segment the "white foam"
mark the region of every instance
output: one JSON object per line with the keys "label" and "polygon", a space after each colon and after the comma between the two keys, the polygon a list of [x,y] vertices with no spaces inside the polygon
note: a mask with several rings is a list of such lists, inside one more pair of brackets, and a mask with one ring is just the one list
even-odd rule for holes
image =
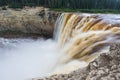
{"label": "white foam", "polygon": [[59,54],[57,54],[57,48],[56,43],[52,40],[45,40],[41,39],[39,40],[23,39],[10,39],[12,40],[4,39],[0,39],[0,42],[4,42],[2,44],[4,43],[4,47],[1,47],[0,52],[0,79],[3,80],[21,80],[30,79],[32,78],[45,76],[51,72],[52,68],[56,62]]}

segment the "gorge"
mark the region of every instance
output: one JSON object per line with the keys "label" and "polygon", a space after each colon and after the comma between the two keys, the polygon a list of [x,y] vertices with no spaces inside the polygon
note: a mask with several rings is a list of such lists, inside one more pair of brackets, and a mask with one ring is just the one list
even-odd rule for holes
{"label": "gorge", "polygon": [[[26,36],[21,38],[12,38],[8,39],[4,38],[0,38],[0,58],[1,56],[0,65],[0,79],[5,80],[28,80],[33,78],[33,80],[39,80],[39,77],[42,77],[55,74],[68,74],[75,70],[79,69],[83,69],[84,67],[88,66],[89,63],[93,61],[101,54],[109,52],[109,49],[111,45],[115,43],[119,43],[120,37],[120,15],[114,14],[95,14],[75,13],[57,13],[56,16],[58,18],[54,19],[53,18],[49,21],[53,20],[52,25],[55,24],[55,27],[51,27],[48,23],[50,21],[46,22],[46,18],[41,20],[41,17],[40,17],[30,18],[32,22],[27,21],[23,15],[22,13],[22,17],[24,18],[18,17],[22,19],[18,24],[14,22],[14,21],[19,20],[16,18],[12,21],[16,24],[11,23],[11,17],[8,21],[7,19],[9,18],[4,17],[0,20],[4,19],[2,23],[0,25],[0,31],[2,32],[11,30],[15,31],[17,30],[23,33],[32,34],[37,35],[34,33],[41,34],[45,34],[42,36],[50,36],[53,32],[54,28],[54,32],[53,37],[55,38],[46,39],[39,37],[36,39],[26,38]],[[8,26],[6,21],[10,22],[9,23]],[[48,19],[51,16],[47,16]],[[28,23],[25,25],[26,21]],[[47,15],[43,13],[45,16]],[[36,18],[38,21],[36,22]],[[38,13],[39,11],[36,10]],[[42,9],[40,12],[43,11]],[[17,11],[16,14],[18,14]],[[32,20],[32,18],[35,20]],[[35,23],[30,23],[33,22]]]}

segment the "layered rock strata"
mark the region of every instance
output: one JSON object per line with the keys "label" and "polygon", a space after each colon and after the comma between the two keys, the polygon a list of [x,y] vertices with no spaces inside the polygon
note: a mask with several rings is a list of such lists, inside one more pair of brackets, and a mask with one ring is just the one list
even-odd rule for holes
{"label": "layered rock strata", "polygon": [[41,7],[38,7],[34,8],[25,8],[20,10],[16,9],[18,10],[9,9],[5,10],[0,10],[0,36],[3,37],[25,37],[29,36],[34,37],[41,36],[48,37],[52,37],[54,28],[54,25],[58,16],[60,13],[52,11],[49,10],[49,9]]}

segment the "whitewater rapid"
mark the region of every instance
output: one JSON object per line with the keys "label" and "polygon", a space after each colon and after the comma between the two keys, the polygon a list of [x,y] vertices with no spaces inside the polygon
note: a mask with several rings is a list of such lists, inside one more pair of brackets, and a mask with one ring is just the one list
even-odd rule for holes
{"label": "whitewater rapid", "polygon": [[42,39],[32,40],[34,39],[8,39],[0,38],[0,80],[26,80],[31,79],[37,77],[41,77],[45,76],[49,74],[56,63],[57,60],[59,56],[57,49],[57,46],[55,41],[51,39],[46,40]]}

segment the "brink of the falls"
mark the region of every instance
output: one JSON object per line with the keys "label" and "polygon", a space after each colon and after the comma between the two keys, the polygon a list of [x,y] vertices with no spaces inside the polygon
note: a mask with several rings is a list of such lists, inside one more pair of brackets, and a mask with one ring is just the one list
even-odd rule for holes
{"label": "brink of the falls", "polygon": [[120,15],[106,14],[88,14],[68,13],[62,13],[57,19],[55,26],[54,35],[54,39],[47,39],[49,40],[41,39],[34,40],[32,39],[10,39],[0,38],[0,79],[3,80],[26,80],[31,79],[37,77],[42,77],[55,74],[67,74],[79,68],[82,68],[86,66],[93,60],[101,54],[108,51],[109,47],[112,43],[116,43],[119,42],[120,38]]}

